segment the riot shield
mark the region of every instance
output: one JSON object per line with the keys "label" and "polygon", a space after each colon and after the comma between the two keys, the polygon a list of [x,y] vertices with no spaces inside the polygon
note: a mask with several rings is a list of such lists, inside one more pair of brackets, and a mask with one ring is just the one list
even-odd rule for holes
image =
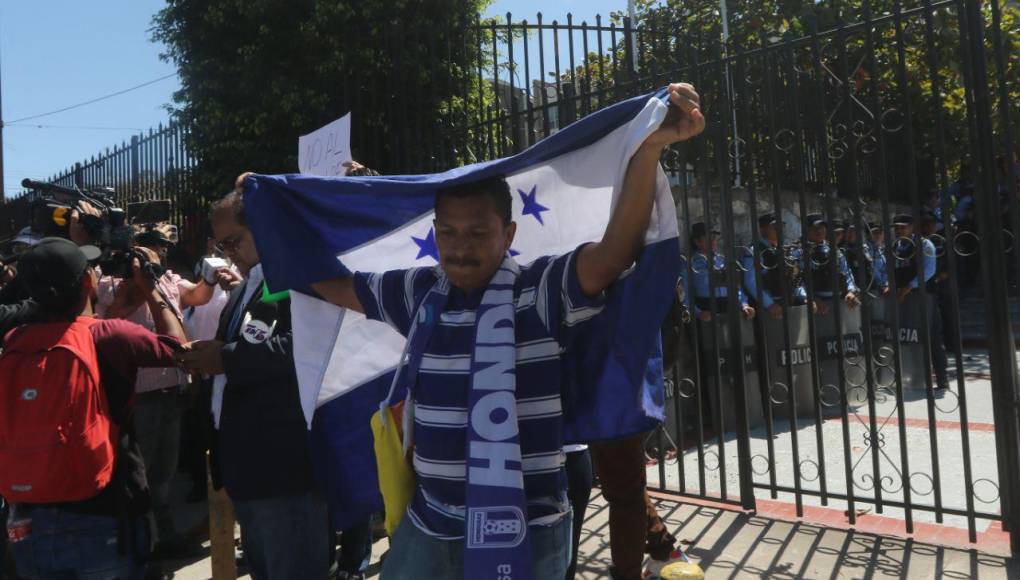
{"label": "riot shield", "polygon": [[[721,411],[724,431],[733,431],[736,427],[736,412],[734,388],[736,383],[733,373],[741,371],[744,375],[744,384],[746,395],[749,426],[754,429],[765,425],[757,366],[757,355],[755,347],[755,335],[752,321],[740,318],[743,361],[743,365],[734,365],[730,363],[730,348],[733,339],[730,335],[730,326],[723,316],[718,316],[715,320],[707,322],[699,321],[699,351],[703,383],[703,387],[707,392],[710,403],[712,424],[716,425]],[[714,333],[718,333],[719,356],[718,364],[715,364],[715,342]]]}
{"label": "riot shield", "polygon": [[[776,320],[769,316],[763,316],[766,342],[768,350],[767,356],[770,382],[766,389],[767,396],[773,405],[774,416],[788,418],[791,407],[791,397],[795,397],[798,417],[814,417],[814,387],[811,366],[811,347],[806,305],[798,305],[786,309],[784,319]],[[791,342],[787,347],[785,340],[785,328],[788,324]]]}
{"label": "riot shield", "polygon": [[[867,383],[866,363],[864,359],[863,342],[861,331],[861,311],[860,307],[850,310],[843,300],[830,300],[827,314],[818,313],[814,315],[819,374],[820,383],[816,391],[821,401],[823,414],[831,416],[839,415],[841,408],[841,394],[843,390],[863,386]],[[836,318],[836,308],[839,309],[842,328],[837,331]],[[842,382],[840,376],[840,366],[843,373]],[[840,348],[840,341],[842,341],[842,354]]]}

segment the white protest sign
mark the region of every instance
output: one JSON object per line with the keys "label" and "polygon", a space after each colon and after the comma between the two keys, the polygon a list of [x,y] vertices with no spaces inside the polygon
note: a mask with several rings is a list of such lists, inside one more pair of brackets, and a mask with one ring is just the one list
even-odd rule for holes
{"label": "white protest sign", "polygon": [[351,114],[349,113],[342,117],[309,134],[300,136],[298,145],[299,149],[298,159],[299,171],[303,174],[326,176],[343,176],[347,170],[342,164],[352,160],[350,145],[351,123]]}

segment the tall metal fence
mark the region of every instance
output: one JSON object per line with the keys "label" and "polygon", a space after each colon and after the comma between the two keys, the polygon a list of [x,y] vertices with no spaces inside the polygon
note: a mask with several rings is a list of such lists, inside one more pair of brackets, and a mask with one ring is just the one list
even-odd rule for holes
{"label": "tall metal fence", "polygon": [[[179,226],[179,234],[188,250],[204,249],[204,199],[192,188],[192,177],[198,161],[190,155],[187,146],[188,130],[185,126],[172,123],[166,126],[161,125],[86,160],[77,163],[65,170],[52,176],[48,181],[66,187],[90,188],[109,187],[115,191],[115,200],[119,206],[126,207],[128,203],[164,199],[171,200],[172,221]],[[29,223],[29,206],[33,199],[33,193],[27,191],[0,206],[0,237],[9,237]]]}
{"label": "tall metal fence", "polygon": [[[602,22],[516,21],[474,25],[436,52],[477,54],[478,68],[469,74],[441,77],[459,83],[445,115],[409,119],[397,99],[387,99],[389,126],[383,131],[357,125],[367,95],[351,99],[354,156],[366,164],[406,173],[434,171],[517,153],[596,109],[650,92],[677,78],[696,84],[709,125],[703,137],[669,150],[662,161],[671,178],[683,232],[704,221],[722,231],[717,244],[684,240],[689,318],[675,322],[680,361],[668,379],[668,420],[648,441],[657,465],[649,471],[649,486],[666,492],[733,502],[752,509],[758,497],[791,501],[801,517],[808,505],[839,506],[854,525],[861,506],[903,520],[906,533],[920,520],[962,526],[972,542],[994,521],[1013,531],[1020,525],[1020,436],[1015,405],[1018,385],[1010,285],[1016,286],[1020,255],[1012,243],[1020,225],[1016,162],[1014,49],[1004,36],[1002,6],[997,0],[924,0],[874,16],[865,6],[858,20],[799,38],[762,39],[756,46],[732,46],[711,38],[692,43],[682,30]],[[200,241],[204,199],[192,189],[192,174],[201,164],[187,153],[187,129],[171,124],[54,177],[60,184],[112,185],[126,201],[170,197],[186,240]],[[974,303],[981,304],[986,351],[965,350],[961,330]],[[0,227],[13,226],[23,198],[0,206]],[[894,226],[893,213],[907,213],[915,227]],[[353,79],[342,90],[358,93],[365,89]],[[888,263],[886,282],[877,273],[880,258]],[[740,293],[757,316],[747,319]]]}

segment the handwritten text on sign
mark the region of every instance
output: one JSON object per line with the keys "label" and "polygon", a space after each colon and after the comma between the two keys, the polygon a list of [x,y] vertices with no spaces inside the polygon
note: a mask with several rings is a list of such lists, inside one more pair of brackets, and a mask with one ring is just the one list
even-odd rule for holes
{"label": "handwritten text on sign", "polygon": [[299,152],[298,159],[299,171],[304,174],[324,176],[341,176],[345,174],[346,168],[341,164],[352,160],[350,147],[351,117],[349,112],[348,114],[309,134],[299,137]]}

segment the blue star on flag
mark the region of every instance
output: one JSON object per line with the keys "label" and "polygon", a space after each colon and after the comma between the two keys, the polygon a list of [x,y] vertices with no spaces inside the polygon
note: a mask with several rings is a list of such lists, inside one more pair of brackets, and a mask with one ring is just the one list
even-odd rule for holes
{"label": "blue star on flag", "polygon": [[437,262],[439,261],[439,257],[435,239],[434,229],[431,227],[427,235],[424,239],[413,237],[412,235],[412,239],[419,249],[416,260],[421,259],[424,257],[431,257]]}
{"label": "blue star on flag", "polygon": [[515,257],[521,254],[517,251],[512,248],[509,249],[509,254],[511,257]]}
{"label": "blue star on flag", "polygon": [[532,215],[538,220],[540,224],[544,226],[544,221],[541,212],[550,211],[548,208],[538,203],[536,199],[537,193],[537,184],[531,188],[530,193],[526,193],[522,190],[518,188],[518,192],[524,205],[521,215]]}

